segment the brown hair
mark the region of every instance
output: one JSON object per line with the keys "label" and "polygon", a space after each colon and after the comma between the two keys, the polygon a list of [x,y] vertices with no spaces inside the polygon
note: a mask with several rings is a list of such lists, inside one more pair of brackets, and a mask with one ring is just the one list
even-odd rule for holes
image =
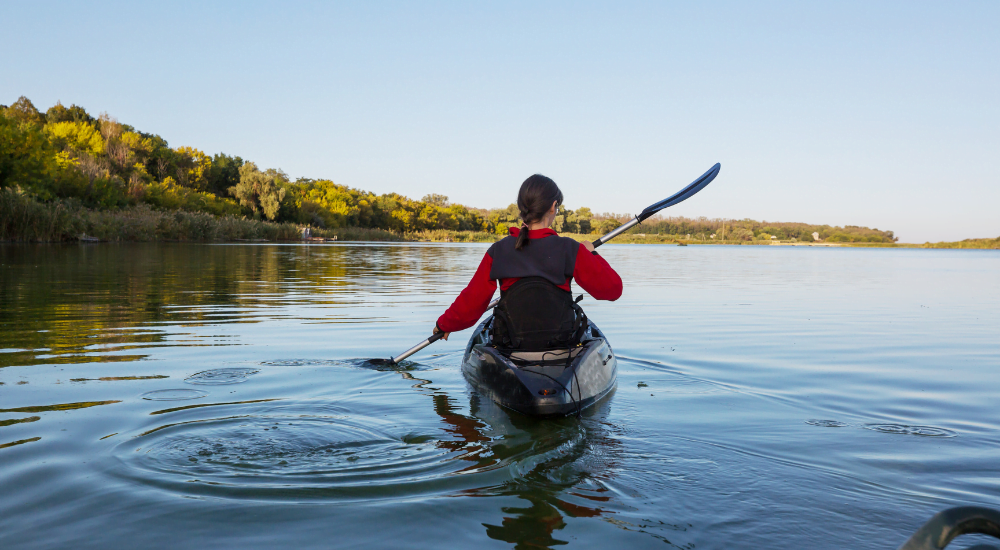
{"label": "brown hair", "polygon": [[552,206],[554,201],[558,206],[563,200],[563,195],[554,181],[546,176],[535,174],[526,179],[521,185],[518,195],[517,204],[522,222],[522,226],[515,247],[518,251],[528,244],[529,239],[527,224],[534,223],[541,221]]}

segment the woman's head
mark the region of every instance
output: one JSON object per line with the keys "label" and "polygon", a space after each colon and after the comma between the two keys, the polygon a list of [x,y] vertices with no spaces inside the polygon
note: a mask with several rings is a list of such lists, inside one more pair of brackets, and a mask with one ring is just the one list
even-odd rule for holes
{"label": "woman's head", "polygon": [[[563,201],[563,195],[553,180],[540,174],[535,174],[526,179],[522,184],[519,191],[517,201],[520,217],[525,225],[542,222],[551,211],[558,207]],[[523,227],[518,236],[515,247],[518,251],[529,243],[528,227]]]}
{"label": "woman's head", "polygon": [[517,201],[520,217],[525,224],[530,224],[542,221],[554,204],[558,207],[563,201],[563,195],[554,181],[546,176],[535,174],[526,179],[522,184],[520,188]]}

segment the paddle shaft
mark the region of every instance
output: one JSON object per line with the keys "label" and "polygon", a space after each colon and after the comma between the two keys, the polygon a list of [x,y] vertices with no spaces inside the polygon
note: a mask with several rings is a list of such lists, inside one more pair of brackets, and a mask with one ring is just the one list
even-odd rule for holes
{"label": "paddle shaft", "polygon": [[439,332],[424,340],[397,356],[390,359],[391,364],[396,364],[424,348],[443,337],[445,333]]}
{"label": "paddle shaft", "polygon": [[639,224],[640,222],[639,218],[633,218],[633,219],[618,227],[593,242],[593,246],[596,248],[631,228]]}
{"label": "paddle shaft", "polygon": [[[390,359],[391,364],[396,364],[421,350],[440,339],[444,337],[445,333],[441,332],[438,332],[397,356]],[[496,299],[490,303],[487,309],[491,309],[496,306],[500,299]]]}

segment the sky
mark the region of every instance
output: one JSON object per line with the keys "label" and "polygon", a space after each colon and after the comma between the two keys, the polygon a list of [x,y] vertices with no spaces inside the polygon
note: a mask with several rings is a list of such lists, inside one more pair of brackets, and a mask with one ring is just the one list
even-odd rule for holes
{"label": "sky", "polygon": [[485,209],[514,203],[520,182],[533,173],[549,175],[562,187],[568,208],[587,206],[596,212],[634,213],[686,186],[718,161],[723,165],[718,179],[696,196],[663,212],[668,215],[867,226],[894,231],[902,243],[1000,237],[1000,2],[990,1],[528,2],[61,2],[4,0],[0,12],[0,105],[25,95],[42,111],[59,101],[107,113],[140,130],[161,135],[174,147],[189,145],[210,154],[224,152],[297,177],[321,178],[379,193],[394,191],[415,198],[438,192],[456,202]]}

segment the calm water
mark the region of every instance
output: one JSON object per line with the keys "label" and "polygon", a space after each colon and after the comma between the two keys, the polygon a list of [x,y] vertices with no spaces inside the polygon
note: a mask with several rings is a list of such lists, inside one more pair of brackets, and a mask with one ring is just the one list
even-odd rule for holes
{"label": "calm water", "polygon": [[608,547],[882,549],[897,548],[927,517],[960,503],[1000,507],[1000,258],[996,251],[824,249],[772,247],[609,246],[601,250],[626,281],[625,295],[615,304],[584,299],[583,307],[608,335],[621,361],[618,391],[582,417],[540,421],[504,411],[471,390],[459,372],[467,331],[427,349],[404,369],[370,369],[362,358],[389,357],[419,341],[466,282],[486,248],[480,245],[105,245],[0,247],[0,548],[181,548],[194,544],[244,548],[413,547],[477,548]]}

